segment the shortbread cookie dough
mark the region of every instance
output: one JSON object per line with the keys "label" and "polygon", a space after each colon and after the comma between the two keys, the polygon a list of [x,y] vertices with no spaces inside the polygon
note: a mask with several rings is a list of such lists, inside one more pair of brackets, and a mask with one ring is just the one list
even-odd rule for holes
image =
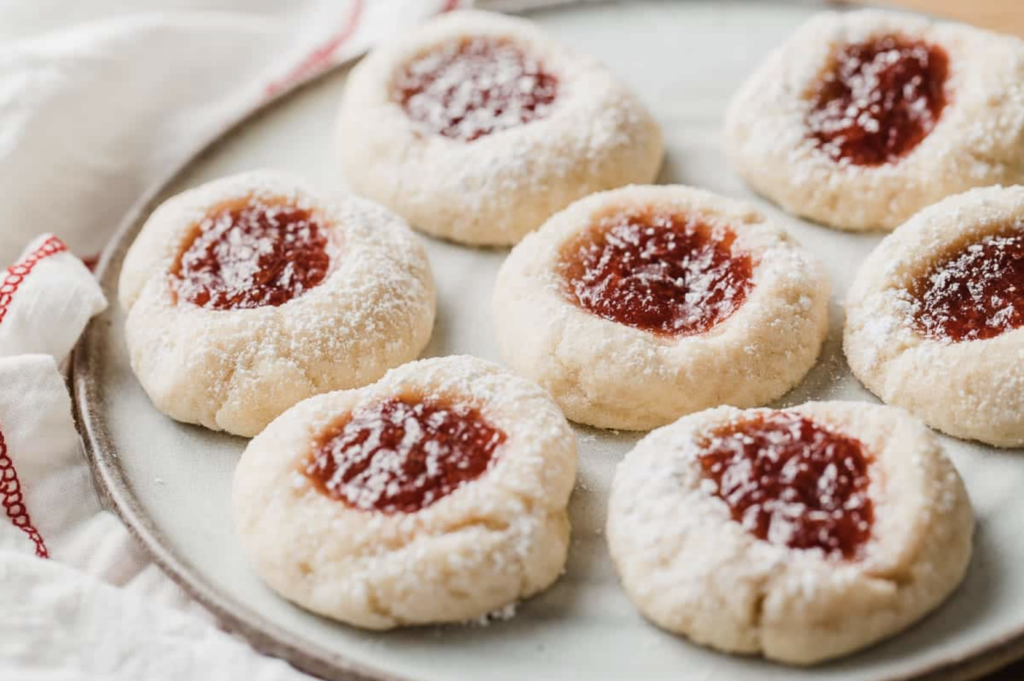
{"label": "shortbread cookie dough", "polygon": [[753,654],[792,664],[812,664],[849,653],[897,633],[941,604],[964,578],[971,552],[974,516],[964,485],[936,438],[928,429],[900,409],[857,402],[808,403],[788,410],[717,408],[688,416],[647,436],[620,462],[612,486],[607,529],[609,547],[627,593],[643,614],[658,626],[723,651]]}
{"label": "shortbread cookie dough", "polygon": [[498,275],[492,304],[496,335],[502,357],[512,369],[546,387],[571,420],[600,427],[641,430],[666,424],[685,414],[718,405],[759,406],[779,397],[796,385],[814,364],[827,330],[828,279],[819,263],[776,226],[746,204],[682,186],[627,187],[588,197],[562,211],[513,249]]}
{"label": "shortbread cookie dough", "polygon": [[925,209],[881,242],[862,266],[848,295],[844,348],[851,369],[864,385],[887,403],[906,408],[933,427],[952,435],[1003,447],[1024,446],[1024,281],[1024,187],[974,189]]}
{"label": "shortbread cookie dough", "polygon": [[511,245],[571,202],[591,193],[628,184],[653,182],[663,157],[663,139],[656,123],[634,94],[594,59],[571,52],[527,21],[490,13],[462,11],[446,15],[375,49],[351,74],[339,114],[338,131],[342,170],[349,185],[357,192],[378,201],[404,216],[413,226],[435,236],[469,244]]}
{"label": "shortbread cookie dough", "polygon": [[574,435],[556,405],[539,387],[489,362],[465,356],[418,361],[398,367],[372,386],[313,397],[286,412],[250,443],[235,471],[232,502],[237,533],[252,567],[277,593],[309,610],[360,627],[373,629],[474,619],[543,590],[557,579],[566,561],[570,531],[566,508],[575,477],[576,449]]}
{"label": "shortbread cookie dough", "polygon": [[250,437],[294,403],[321,392],[364,385],[379,379],[389,368],[415,358],[430,338],[435,308],[434,285],[424,249],[403,220],[374,204],[351,195],[331,201],[320,200],[296,179],[272,172],[255,172],[225,178],[188,191],[163,203],[149,218],[125,258],[120,280],[119,298],[127,315],[125,333],[133,371],[156,407],[176,420]]}
{"label": "shortbread cookie dough", "polygon": [[808,22],[763,62],[733,99],[726,120],[726,148],[733,167],[757,190],[789,211],[837,228],[853,230],[893,229],[926,205],[975,187],[1024,182],[1024,41],[959,24],[939,23],[904,14],[870,10],[845,13],[823,13]]}

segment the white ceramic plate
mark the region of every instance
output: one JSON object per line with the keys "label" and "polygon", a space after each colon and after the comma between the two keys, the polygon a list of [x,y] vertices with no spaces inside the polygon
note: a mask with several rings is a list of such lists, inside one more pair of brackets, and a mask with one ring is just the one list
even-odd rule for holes
{"label": "white ceramic plate", "polygon": [[[1024,654],[1024,495],[1024,462],[1019,455],[947,440],[950,452],[966,480],[979,517],[975,556],[966,582],[940,611],[891,641],[841,661],[810,670],[793,670],[754,659],[720,655],[657,630],[639,616],[619,587],[602,535],[612,467],[639,437],[578,428],[581,470],[571,505],[573,540],[567,574],[550,590],[522,605],[514,619],[484,627],[423,628],[382,634],[362,632],[306,613],[269,592],[247,567],[233,533],[229,511],[230,475],[246,441],[174,422],[153,409],[131,372],[122,336],[123,314],[114,304],[89,329],[76,353],[75,391],[79,417],[101,490],[166,570],[217,614],[221,621],[262,648],[324,677],[429,680],[579,679],[720,679],[757,681],[814,679],[874,681],[910,678],[964,679]],[[788,217],[753,195],[728,168],[723,157],[720,125],[726,102],[747,73],[816,8],[808,3],[751,0],[587,4],[535,12],[532,17],[569,46],[597,55],[636,90],[654,111],[665,132],[669,151],[660,182],[691,184],[758,203],[828,263],[833,282],[832,331],[818,366],[781,404],[817,399],[874,400],[850,375],[840,351],[841,301],[860,261],[878,241],[878,236],[842,234]],[[332,119],[347,75],[341,71],[306,88],[245,123],[196,160],[157,199],[220,176],[257,167],[269,167],[300,174],[326,192],[339,188]],[[425,238],[438,284],[438,320],[426,355],[465,353],[499,361],[492,334],[490,300],[494,275],[507,251],[470,249]],[[112,302],[122,257],[152,205],[129,221],[106,255],[100,276]]]}

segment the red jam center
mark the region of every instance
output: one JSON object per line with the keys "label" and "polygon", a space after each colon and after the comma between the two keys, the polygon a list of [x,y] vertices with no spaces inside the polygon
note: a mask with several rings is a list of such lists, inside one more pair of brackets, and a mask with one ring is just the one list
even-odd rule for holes
{"label": "red jam center", "polygon": [[1010,330],[1024,326],[1024,233],[1015,232],[1005,235],[990,236],[970,245],[935,266],[911,288],[911,294],[918,302],[915,321],[919,331],[933,339],[959,341],[990,339]]}
{"label": "red jam center", "polygon": [[558,85],[556,77],[544,71],[540,63],[509,42],[482,38],[473,38],[442,46],[413,60],[397,77],[396,96],[409,117],[442,136],[466,142],[543,118],[549,115],[557,95]]}
{"label": "red jam center", "polygon": [[944,50],[936,46],[891,35],[870,41],[845,47],[837,56],[832,70],[825,75],[817,91],[813,110],[808,119],[809,130],[823,150],[835,160],[845,160],[857,165],[873,166],[897,161],[920,143],[934,128],[946,103],[945,85],[948,73],[948,57]]}
{"label": "red jam center", "polygon": [[729,505],[733,519],[759,539],[796,549],[821,549],[830,555],[852,558],[869,537],[874,516],[873,504],[867,494],[870,458],[857,440],[819,426],[809,419],[789,412],[778,412],[719,428],[704,442],[699,460],[705,477],[716,483],[715,494]]}
{"label": "red jam center", "polygon": [[175,274],[177,296],[201,307],[220,310],[278,306],[300,295],[324,281],[330,265],[326,232],[309,211],[284,204],[250,201],[220,209],[210,214],[197,226],[195,236],[180,258]]}
{"label": "red jam center", "polygon": [[388,400],[356,410],[344,421],[331,428],[318,442],[304,472],[324,494],[361,510],[389,513],[413,513],[434,503],[484,473],[492,462],[496,450],[506,439],[505,433],[489,424],[475,408],[465,405],[397,399]]}
{"label": "red jam center", "polygon": [[744,303],[752,284],[753,263],[750,256],[734,249],[735,233],[724,226],[712,227],[684,216],[650,213],[624,213],[608,217],[564,247],[559,268],[571,300],[580,307],[608,320],[659,334],[686,336],[703,333],[728,318]]}

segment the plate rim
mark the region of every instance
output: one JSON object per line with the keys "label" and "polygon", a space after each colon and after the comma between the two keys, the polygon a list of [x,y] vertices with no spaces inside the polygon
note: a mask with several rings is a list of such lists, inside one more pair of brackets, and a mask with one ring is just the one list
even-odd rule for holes
{"label": "plate rim", "polygon": [[[102,319],[98,316],[91,319],[70,354],[68,381],[70,386],[72,413],[83,452],[89,463],[93,484],[103,507],[114,512],[137,543],[168,578],[213,615],[221,629],[241,637],[257,651],[285,661],[299,671],[331,681],[417,681],[411,678],[374,668],[298,636],[219,592],[188,560],[168,547],[160,531],[142,508],[122,470],[102,411],[96,354],[103,339]],[[117,284],[111,280],[111,262],[122,259],[130,244],[129,239],[141,226],[142,221],[169,195],[169,189],[195,165],[230,138],[261,117],[286,104],[289,99],[357,62],[360,54],[237,114],[198,145],[196,150],[150,186],[128,210],[103,249],[94,273],[110,305],[117,305]],[[970,681],[1024,658],[1024,625],[963,653],[913,671],[880,677],[875,681]],[[530,5],[523,13],[531,14],[571,6],[602,4],[607,0],[543,0],[549,4]],[[810,4],[805,0],[778,0],[795,4]],[[924,15],[924,13],[891,8],[905,13]]]}

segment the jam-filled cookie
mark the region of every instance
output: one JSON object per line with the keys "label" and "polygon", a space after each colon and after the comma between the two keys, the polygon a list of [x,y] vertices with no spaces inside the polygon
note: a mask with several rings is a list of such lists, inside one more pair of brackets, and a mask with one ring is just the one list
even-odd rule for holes
{"label": "jam-filled cookie", "polygon": [[374,50],[350,75],[341,107],[338,129],[343,174],[352,189],[397,211],[415,227],[435,236],[470,244],[505,245],[517,242],[551,215],[586,194],[632,183],[653,182],[663,155],[662,135],[655,121],[631,91],[594,60],[567,50],[528,21],[484,12],[458,12],[443,16]]}
{"label": "jam-filled cookie", "polygon": [[952,435],[1004,447],[1024,447],[1024,224],[1024,187],[976,189],[947,199],[920,212],[879,244],[862,266],[848,294],[843,346],[851,369],[864,385],[887,403],[908,409],[931,426]]}
{"label": "jam-filled cookie", "polygon": [[667,424],[682,415],[719,405],[759,406],[781,396],[801,380],[814,363],[826,334],[829,280],[816,259],[749,205],[683,186],[628,187],[591,196],[563,210],[512,250],[498,276],[492,305],[498,345],[508,366],[546,387],[571,420],[600,427],[641,430]]}
{"label": "jam-filled cookie", "polygon": [[899,632],[942,603],[965,576],[971,553],[974,515],[962,481],[932,432],[900,409],[864,403],[823,402],[783,410],[718,408],[685,417],[645,437],[618,466],[612,487],[607,527],[609,547],[627,594],[645,616],[659,626],[701,644],[729,652],[753,654],[792,664],[811,664],[852,652]]}
{"label": "jam-filled cookie", "polygon": [[254,172],[217,180],[169,199],[150,216],[125,258],[118,295],[127,315],[125,331],[132,368],[155,406],[174,419],[250,437],[294,403],[321,392],[364,385],[379,379],[389,368],[415,358],[430,338],[435,310],[434,285],[425,251],[404,221],[377,205],[350,195],[322,201],[292,177],[270,172]]}
{"label": "jam-filled cookie", "polygon": [[308,610],[357,626],[371,629],[475,619],[545,589],[557,579],[566,561],[570,531],[566,508],[575,479],[576,447],[574,435],[558,408],[539,387],[491,363],[465,356],[417,361],[397,368],[369,387],[317,396],[288,410],[249,444],[236,469],[233,487],[235,528],[251,565],[273,590]]}
{"label": "jam-filled cookie", "polygon": [[857,12],[820,14],[802,27],[755,71],[730,104],[726,124],[727,151],[734,167],[754,188],[789,211],[844,230],[893,229],[922,208],[944,198],[982,185],[1024,183],[1024,41],[957,24],[939,23],[903,14],[868,10]]}

